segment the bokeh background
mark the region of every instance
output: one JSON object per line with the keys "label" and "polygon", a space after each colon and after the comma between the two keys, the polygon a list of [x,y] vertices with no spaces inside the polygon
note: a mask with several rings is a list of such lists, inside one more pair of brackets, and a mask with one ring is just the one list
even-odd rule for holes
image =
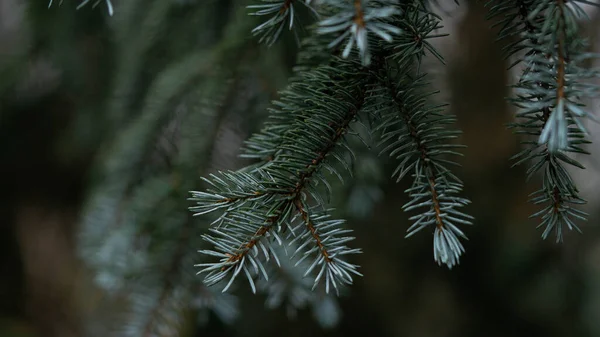
{"label": "bokeh background", "polygon": [[[228,316],[228,306],[199,315],[205,291],[191,265],[202,257],[195,254],[209,220],[188,215],[188,191],[202,187],[199,177],[220,169],[236,169],[247,163],[237,157],[242,141],[261,126],[271,100],[284,88],[293,68],[298,48],[292,33],[270,48],[258,44],[249,32],[261,19],[247,15],[247,0],[114,0],[115,14],[110,17],[103,3],[76,10],[74,0],[48,8],[47,0],[0,0],[0,258],[0,336],[112,336],[117,326],[176,324],[183,336],[380,336],[441,337],[600,336],[600,201],[599,126],[590,123],[592,157],[580,159],[588,168],[573,174],[588,202],[589,221],[581,226],[583,233],[569,232],[563,245],[541,240],[535,221],[527,218],[537,209],[526,201],[540,179],[525,183],[525,167],[511,168],[510,156],[518,152],[520,139],[505,128],[515,112],[504,100],[518,70],[508,71],[482,1],[441,2],[440,12],[450,35],[435,42],[447,61],[446,67],[428,59],[427,65],[464,134],[461,141],[468,146],[458,175],[465,181],[465,193],[474,201],[469,210],[476,218],[475,226],[467,229],[466,253],[459,266],[450,271],[433,263],[430,238],[425,233],[404,240],[408,217],[400,211],[407,183],[389,184],[393,163],[357,145],[356,179],[336,188],[334,204],[356,232],[355,245],[365,252],[356,259],[365,275],[338,300],[291,314],[287,307],[265,308],[265,294],[252,295],[242,282],[235,290],[238,306],[235,320]],[[596,49],[600,24],[597,10],[589,8],[590,20],[581,24]],[[136,282],[137,303],[147,303],[138,311],[122,293],[123,282]],[[139,336],[176,336],[169,329],[153,333],[144,328]],[[209,295],[222,303],[233,303],[231,298]],[[174,309],[162,308],[169,298]],[[594,111],[599,103],[589,102]]]}

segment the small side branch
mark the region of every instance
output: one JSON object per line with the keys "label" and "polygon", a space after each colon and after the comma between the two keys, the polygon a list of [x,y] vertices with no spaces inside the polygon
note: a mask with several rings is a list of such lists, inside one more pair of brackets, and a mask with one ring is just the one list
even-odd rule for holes
{"label": "small side branch", "polygon": [[451,268],[458,263],[459,257],[465,251],[458,238],[467,238],[456,224],[470,225],[473,217],[462,212],[459,208],[466,205],[471,201],[457,196],[462,190],[462,183],[444,166],[455,163],[439,156],[446,155],[460,155],[454,149],[462,146],[448,142],[457,137],[459,131],[447,130],[444,126],[454,121],[452,116],[444,115],[438,106],[425,106],[424,102],[431,93],[420,93],[417,88],[423,85],[424,74],[414,79],[403,72],[397,73],[397,83],[393,83],[394,74],[384,67],[386,76],[380,76],[379,89],[374,89],[373,97],[389,97],[391,103],[384,108],[373,104],[377,111],[382,113],[383,125],[382,143],[392,142],[381,152],[391,150],[390,155],[401,162],[393,173],[399,180],[408,175],[413,177],[413,183],[407,191],[411,200],[402,207],[405,212],[419,209],[419,213],[409,219],[414,222],[407,231],[409,237],[425,228],[434,226],[434,260],[440,264],[444,264]]}

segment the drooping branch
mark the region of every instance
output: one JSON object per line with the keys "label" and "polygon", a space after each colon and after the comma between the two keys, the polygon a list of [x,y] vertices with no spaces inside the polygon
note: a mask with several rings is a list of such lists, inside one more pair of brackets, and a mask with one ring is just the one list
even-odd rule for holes
{"label": "drooping branch", "polygon": [[585,138],[585,130],[579,118],[591,116],[582,109],[581,99],[585,97],[591,98],[597,94],[598,87],[583,82],[596,76],[597,71],[583,68],[580,64],[590,56],[582,49],[587,44],[578,35],[579,28],[576,21],[577,11],[569,7],[564,0],[540,2],[521,0],[504,1],[490,1],[495,4],[490,8],[490,16],[503,17],[504,25],[499,33],[501,38],[518,36],[517,41],[507,46],[508,55],[523,52],[525,56],[516,61],[524,60],[526,66],[520,79],[515,87],[516,97],[509,100],[519,109],[517,116],[517,121],[510,126],[520,134],[539,137],[537,141],[522,141],[529,146],[513,157],[516,161],[515,166],[530,160],[532,164],[527,172],[529,177],[543,170],[543,185],[532,197],[531,201],[536,204],[546,204],[545,208],[531,216],[542,216],[540,226],[546,226],[541,237],[546,238],[552,229],[556,229],[557,241],[562,240],[562,227],[579,230],[571,218],[585,219],[585,213],[571,207],[570,204],[581,204],[586,202],[578,196],[577,188],[565,166],[570,165],[583,168],[581,164],[567,155],[571,153],[587,153],[580,146],[589,142]]}
{"label": "drooping branch", "polygon": [[458,238],[467,238],[457,225],[471,225],[473,217],[459,210],[471,202],[459,196],[462,192],[462,183],[446,166],[458,164],[451,160],[451,156],[461,155],[456,149],[463,147],[453,141],[461,131],[449,129],[447,125],[455,123],[454,117],[445,113],[442,105],[428,104],[435,92],[428,92],[423,88],[429,85],[425,82],[426,76],[420,72],[422,57],[429,52],[443,63],[443,58],[427,40],[441,36],[436,30],[440,27],[439,18],[428,11],[424,4],[407,2],[400,5],[402,9],[401,21],[402,33],[394,38],[395,45],[380,44],[372,58],[371,73],[376,82],[370,85],[365,109],[376,123],[375,132],[381,132],[381,144],[388,144],[381,152],[389,152],[389,155],[399,162],[392,175],[399,181],[409,175],[413,182],[407,192],[411,200],[401,208],[406,212],[418,210],[419,214],[409,217],[413,223],[407,230],[407,238],[425,228],[433,227],[434,235],[434,260],[451,268],[457,264],[460,256],[465,251]]}
{"label": "drooping branch", "polygon": [[[451,139],[457,136],[457,131],[444,130],[441,126],[453,122],[453,117],[440,115],[435,107],[429,108],[422,105],[422,96],[409,87],[408,81],[414,80],[408,79],[401,80],[397,87],[388,79],[380,83],[393,102],[388,115],[387,123],[398,126],[405,131],[399,132],[398,141],[391,144],[395,149],[390,155],[396,155],[402,160],[395,172],[400,179],[411,171],[414,178],[412,187],[408,190],[412,200],[402,207],[406,212],[424,206],[430,210],[410,218],[416,221],[408,230],[407,238],[430,225],[434,225],[434,258],[439,264],[444,263],[450,268],[457,264],[460,256],[465,251],[457,237],[467,238],[464,234],[454,223],[469,225],[473,218],[457,209],[469,203],[469,201],[452,195],[462,191],[462,184],[443,164],[454,164],[445,159],[437,158],[441,155],[458,155],[452,148],[461,148],[459,145],[441,143],[445,139]],[[390,139],[390,135],[396,135],[395,129],[384,131],[384,140]],[[420,77],[413,82],[420,83]]]}

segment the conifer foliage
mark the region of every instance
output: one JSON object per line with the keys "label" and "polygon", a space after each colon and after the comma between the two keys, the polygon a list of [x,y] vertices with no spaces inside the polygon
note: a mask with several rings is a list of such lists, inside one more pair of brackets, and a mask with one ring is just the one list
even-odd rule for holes
{"label": "conifer foliage", "polygon": [[[304,249],[301,260],[314,253],[313,262],[304,275],[315,272],[315,285],[325,277],[327,289],[352,282],[351,274],[359,275],[356,266],[340,259],[341,255],[360,251],[336,244],[349,242],[351,238],[329,236],[346,230],[316,226],[308,211],[317,207],[324,210],[324,200],[316,186],[322,186],[327,197],[327,177],[322,174],[322,168],[342,178],[343,173],[334,168],[333,161],[346,168],[350,165],[337,150],[355,121],[365,114],[373,121],[372,131],[379,134],[391,157],[400,161],[394,173],[398,180],[410,177],[414,183],[406,192],[412,200],[402,207],[406,211],[415,211],[407,237],[426,228],[433,228],[434,260],[451,268],[458,263],[464,249],[459,238],[466,239],[462,226],[471,224],[473,218],[461,210],[470,201],[461,195],[462,182],[450,169],[456,164],[450,157],[460,154],[454,140],[459,132],[449,127],[455,120],[432,102],[432,93],[427,88],[427,74],[420,72],[421,57],[428,52],[442,60],[428,40],[437,36],[441,21],[432,11],[428,1],[344,1],[330,0],[312,4],[318,18],[317,27],[311,33],[329,36],[331,41],[320,39],[321,46],[332,51],[328,65],[305,70],[283,94],[270,122],[262,133],[252,138],[248,144],[254,157],[269,160],[242,173],[228,173],[209,182],[214,188],[207,192],[193,192],[198,205],[191,210],[201,213],[223,211],[212,231],[216,235],[205,238],[215,245],[215,250],[202,252],[221,258],[218,263],[201,264],[210,284],[230,275],[229,284],[242,270],[254,289],[253,278],[259,275],[268,278],[262,263],[269,260],[271,245],[301,242],[292,257]],[[528,146],[516,156],[517,163],[533,162],[528,175],[543,171],[543,186],[532,197],[533,203],[546,205],[535,216],[540,216],[544,239],[553,229],[561,241],[563,227],[579,229],[573,219],[585,219],[585,214],[572,205],[584,203],[565,166],[572,165],[583,168],[569,153],[585,153],[582,145],[588,143],[582,118],[589,117],[581,100],[596,97],[597,87],[585,81],[595,77],[598,73],[583,68],[582,63],[591,57],[578,31],[577,18],[584,14],[577,1],[489,1],[490,18],[501,17],[500,38],[515,38],[506,47],[507,55],[525,63],[522,77],[515,86],[515,97],[510,99],[519,110],[514,128],[520,133],[537,136],[537,141],[523,141]],[[311,7],[310,1],[279,1],[268,5],[268,11],[277,15],[258,27],[267,37],[272,44],[281,32],[282,13],[292,15],[291,5],[295,2]],[[294,230],[303,227],[291,225],[295,220],[304,224],[304,235]],[[293,16],[288,27],[293,28]]]}
{"label": "conifer foliage", "polygon": [[[454,142],[459,132],[451,127],[454,118],[444,113],[444,106],[432,103],[433,92],[428,88],[427,75],[420,71],[421,58],[428,52],[441,59],[428,40],[435,37],[441,23],[425,1],[322,1],[312,7],[320,19],[306,42],[310,47],[328,51],[328,56],[312,65],[304,65],[278,100],[264,129],[247,141],[245,156],[258,159],[259,163],[235,172],[223,172],[206,178],[209,190],[192,192],[196,205],[190,209],[198,215],[214,212],[220,213],[205,238],[214,248],[200,252],[214,257],[217,261],[198,264],[208,284],[226,282],[225,291],[238,275],[244,275],[254,292],[256,278],[270,278],[265,264],[285,258],[297,259],[296,266],[308,259],[303,276],[312,275],[314,287],[323,281],[326,293],[352,283],[354,276],[361,275],[350,256],[362,250],[345,246],[353,240],[342,220],[330,220],[331,213],[326,206],[331,195],[330,178],[336,177],[343,180],[352,175],[353,150],[348,145],[348,138],[356,136],[361,121],[370,120],[372,134],[379,137],[384,150],[398,163],[393,177],[411,179],[412,185],[406,192],[411,200],[403,207],[413,224],[408,230],[407,237],[426,229],[433,231],[434,260],[451,268],[458,264],[464,249],[460,239],[467,238],[461,227],[471,224],[473,218],[461,210],[470,201],[462,196],[462,182],[451,170],[459,145]],[[278,13],[257,28],[264,31],[262,38],[271,42],[279,37],[280,29],[266,29],[278,26],[295,1],[280,1],[268,5],[268,12]],[[293,246],[289,256],[281,257],[274,253],[273,245]]]}
{"label": "conifer foliage", "polygon": [[586,15],[580,4],[591,5],[589,1],[548,1],[514,0],[510,1],[489,1],[490,17],[499,18],[500,38],[513,40],[505,48],[507,56],[515,59],[513,65],[521,63],[524,68],[519,80],[514,86],[515,95],[510,100],[517,109],[517,120],[512,126],[518,133],[536,137],[523,142],[526,147],[514,157],[516,164],[531,163],[528,173],[529,178],[540,171],[543,175],[543,186],[532,195],[532,203],[543,205],[542,209],[531,217],[541,217],[540,227],[545,227],[542,235],[545,239],[553,230],[556,234],[556,241],[562,241],[564,228],[579,230],[575,220],[585,220],[586,213],[573,207],[585,203],[566,166],[584,169],[583,165],[573,158],[573,154],[588,154],[582,146],[588,143],[583,118],[593,118],[584,107],[584,102],[597,96],[599,87],[589,81],[598,76],[598,70],[584,68],[584,63],[595,56],[588,52],[588,46],[584,38],[580,36],[578,20]]}
{"label": "conifer foliage", "polygon": [[[378,144],[376,151],[389,156],[395,167],[392,177],[396,182],[407,181],[407,203],[401,207],[411,223],[406,236],[419,240],[427,232],[433,235],[433,258],[437,264],[452,268],[459,264],[468,230],[474,219],[464,208],[472,202],[464,195],[462,181],[454,172],[461,147],[454,117],[436,99],[437,91],[421,61],[428,55],[443,63],[443,56],[432,46],[431,39],[444,38],[441,19],[434,11],[435,1],[421,0],[254,0],[247,6],[248,14],[263,20],[249,32],[261,43],[272,47],[288,32],[301,41],[294,74],[269,109],[269,115],[261,130],[245,140],[241,156],[253,162],[242,169],[206,174],[201,181],[186,182],[185,186],[198,185],[190,196],[192,214],[212,223],[202,236],[196,267],[207,285],[224,292],[231,289],[237,279],[245,279],[254,293],[266,289],[271,303],[281,303],[286,286],[303,295],[291,300],[298,305],[308,300],[307,289],[337,294],[362,274],[353,260],[362,250],[354,245],[351,228],[330,208],[334,180],[346,181],[352,178],[357,157],[356,138],[366,143],[360,130],[367,129]],[[590,53],[577,21],[585,16],[580,4],[591,5],[590,1],[544,0],[489,0],[486,4],[512,65],[522,67],[518,81],[512,85],[514,93],[508,100],[518,109],[512,128],[524,137],[522,151],[514,156],[515,165],[529,164],[528,178],[541,173],[542,185],[532,196],[532,202],[543,207],[531,217],[539,217],[544,239],[554,230],[557,241],[562,240],[564,228],[579,230],[576,221],[585,220],[586,214],[574,206],[585,203],[569,172],[568,166],[583,168],[573,155],[587,153],[584,146],[589,143],[584,125],[592,117],[583,103],[597,96],[599,88],[590,81],[599,75],[597,70],[585,68],[585,63],[596,56]],[[105,3],[111,16],[114,9],[110,0],[84,1],[80,5]],[[292,286],[280,280],[283,272],[297,276]],[[186,217],[178,219],[189,227],[193,220]],[[234,45],[227,45],[219,51],[226,55]],[[178,250],[176,255],[191,259],[187,253]],[[313,18],[311,23],[300,22],[301,17]],[[194,64],[199,54],[187,60]],[[183,257],[172,263],[178,267]]]}

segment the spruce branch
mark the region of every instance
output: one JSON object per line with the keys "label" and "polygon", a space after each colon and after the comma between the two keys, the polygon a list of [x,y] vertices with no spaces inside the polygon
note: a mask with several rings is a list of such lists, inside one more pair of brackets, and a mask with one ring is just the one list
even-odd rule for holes
{"label": "spruce branch", "polygon": [[518,109],[516,122],[510,125],[519,134],[537,137],[537,142],[526,140],[521,143],[529,146],[513,157],[516,165],[526,162],[533,162],[527,173],[529,178],[538,172],[543,171],[543,186],[531,195],[533,204],[545,204],[544,208],[531,217],[541,217],[540,227],[545,227],[541,237],[545,239],[554,229],[557,242],[563,240],[563,228],[580,230],[573,220],[585,220],[585,213],[573,207],[585,203],[565,166],[570,165],[584,169],[583,165],[569,157],[569,153],[582,154],[588,153],[580,146],[590,143],[586,139],[586,131],[581,118],[595,118],[584,110],[583,100],[598,97],[598,86],[586,82],[598,76],[598,71],[583,68],[582,64],[595,56],[584,51],[588,44],[579,35],[579,28],[576,20],[583,12],[576,1],[536,1],[516,0],[503,2],[490,2],[490,17],[503,16],[499,38],[506,39],[516,36],[516,40],[506,46],[507,56],[518,55],[513,65],[523,61],[525,66],[520,79],[514,87],[516,97],[509,99]]}
{"label": "spruce branch", "polygon": [[370,88],[366,106],[366,110],[376,122],[375,131],[381,133],[380,145],[386,144],[381,153],[389,152],[390,157],[400,161],[392,176],[397,178],[397,182],[408,176],[412,177],[413,183],[406,191],[411,200],[401,207],[406,213],[418,209],[419,213],[409,218],[413,223],[407,230],[409,237],[421,230],[433,226],[433,236],[434,260],[451,268],[456,265],[464,250],[459,238],[467,239],[459,225],[472,225],[473,217],[463,212],[461,208],[469,204],[469,200],[459,196],[462,192],[462,182],[447,166],[459,166],[448,157],[462,155],[458,151],[462,146],[453,142],[461,132],[447,127],[455,122],[455,118],[444,113],[444,105],[429,104],[436,92],[425,91],[427,74],[420,74],[420,62],[427,51],[443,62],[442,57],[427,40],[440,36],[436,32],[439,27],[439,18],[428,10],[424,3],[417,1],[404,4],[402,18],[402,32],[390,45],[382,44],[378,57],[374,59],[374,71],[372,76],[378,80]]}
{"label": "spruce branch", "polygon": [[[343,255],[360,252],[347,248],[344,244],[349,238],[336,239],[337,230],[330,230],[325,232],[319,217],[311,216],[315,209],[308,204],[309,199],[320,205],[324,204],[318,184],[329,185],[321,172],[324,168],[339,176],[329,159],[335,159],[347,165],[339,152],[345,136],[356,116],[363,99],[355,80],[346,80],[337,75],[342,67],[321,67],[302,75],[304,81],[295,82],[292,90],[285,92],[291,102],[297,97],[303,97],[302,92],[311,92],[309,115],[306,111],[296,111],[306,117],[295,116],[294,121],[280,135],[280,142],[273,153],[273,159],[260,167],[250,170],[226,173],[222,172],[209,181],[213,189],[206,192],[192,192],[192,199],[198,204],[191,211],[211,212],[225,208],[224,214],[219,217],[219,225],[210,229],[213,235],[203,237],[215,246],[215,250],[204,250],[200,253],[219,257],[219,262],[197,264],[204,268],[198,273],[207,272],[205,283],[214,284],[230,277],[224,291],[228,290],[235,279],[243,270],[254,292],[256,288],[253,278],[260,273],[264,278],[269,279],[262,261],[268,261],[271,256],[279,263],[273,248],[272,237],[281,244],[291,235],[301,240],[300,247],[308,247],[304,259],[317,252],[315,260],[307,275],[317,266],[321,266],[321,273],[315,277],[314,285],[319,284],[323,275],[327,293],[332,285],[337,290],[339,285],[351,283],[350,274],[358,274],[355,266],[342,260]],[[299,227],[291,227],[297,220],[304,224],[305,232],[296,236]],[[335,250],[335,254],[330,254],[325,242]],[[232,186],[236,186],[236,193],[232,193]],[[339,226],[340,222],[327,224]],[[279,236],[285,232],[289,233],[284,237]]]}
{"label": "spruce branch", "polygon": [[[448,143],[458,136],[461,132],[447,129],[446,125],[454,123],[454,117],[443,114],[442,106],[427,106],[426,101],[434,92],[419,92],[420,88],[427,84],[424,80],[425,74],[415,78],[402,73],[391,76],[390,69],[379,76],[380,82],[371,90],[370,109],[378,114],[380,119],[379,126],[375,131],[381,131],[381,144],[389,144],[382,150],[400,162],[393,174],[399,181],[406,176],[413,176],[412,186],[406,191],[411,199],[402,207],[405,212],[420,209],[419,213],[409,219],[414,222],[408,230],[407,238],[427,227],[434,226],[434,260],[440,264],[444,263],[450,268],[456,265],[464,249],[458,238],[467,238],[457,225],[470,225],[473,218],[459,209],[471,202],[456,195],[462,192],[462,182],[446,167],[456,163],[447,159],[447,155],[461,155],[455,150],[463,147],[457,144]],[[396,84],[390,79],[397,79]]]}
{"label": "spruce branch", "polygon": [[[439,36],[436,32],[440,27],[438,17],[428,11],[425,4],[418,2],[398,4],[394,7],[395,13],[403,13],[400,17],[401,32],[392,39],[392,43],[378,42],[372,45],[374,55],[367,70],[369,81],[362,83],[364,89],[371,88],[359,109],[368,111],[379,125],[378,130],[383,132],[383,144],[398,137],[387,149],[394,149],[391,154],[401,161],[394,175],[400,179],[410,172],[414,179],[413,187],[407,191],[412,200],[403,207],[406,211],[427,207],[418,215],[411,217],[414,224],[409,229],[408,237],[427,226],[434,225],[434,259],[451,267],[458,263],[458,258],[465,251],[458,238],[466,238],[457,225],[471,224],[472,217],[460,211],[469,201],[456,195],[462,192],[462,183],[446,166],[456,164],[444,157],[459,154],[456,150],[462,146],[449,143],[459,132],[445,129],[445,125],[453,123],[455,119],[441,113],[441,106],[426,106],[424,102],[431,97],[431,93],[420,94],[419,89],[425,85],[421,77],[413,77],[410,72],[418,68],[423,55],[428,51],[443,61],[441,56],[427,40]],[[297,154],[304,152],[306,147],[294,142],[287,153],[279,153],[278,144],[284,144],[290,133],[294,135],[293,139],[311,139],[310,116],[306,111],[319,102],[312,91],[305,96],[296,93],[290,96],[293,104],[276,103],[287,110],[276,109],[265,130],[249,140],[246,156],[264,160],[264,167],[276,167],[279,159],[296,160]],[[314,225],[297,200],[296,207],[308,225],[304,237],[313,239],[312,247],[323,261],[328,261],[329,251],[322,243],[321,238],[313,232]],[[323,203],[318,193],[311,193],[312,198]],[[361,9],[362,2],[355,2],[354,10]],[[291,85],[303,86],[302,81],[294,80]],[[312,40],[315,46],[321,40]],[[358,59],[364,60],[359,51]],[[321,156],[312,161],[318,163]],[[327,180],[321,179],[326,186]]]}

